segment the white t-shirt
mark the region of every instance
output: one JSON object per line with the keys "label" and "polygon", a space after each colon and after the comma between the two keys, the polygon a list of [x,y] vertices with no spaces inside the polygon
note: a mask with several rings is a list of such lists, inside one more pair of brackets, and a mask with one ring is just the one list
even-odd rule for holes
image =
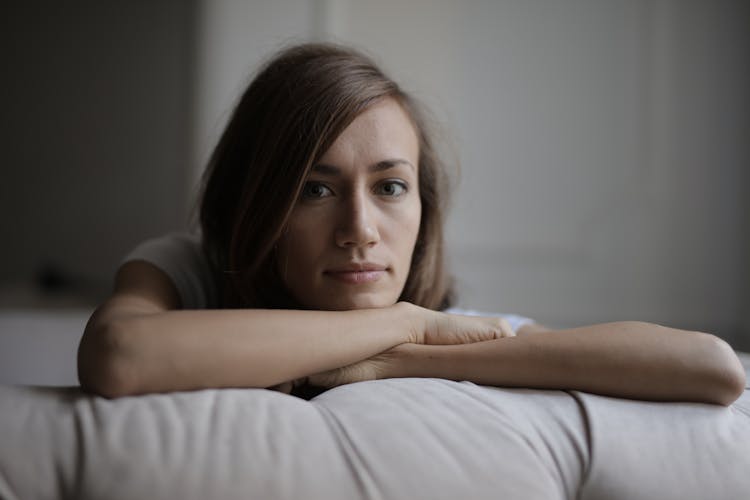
{"label": "white t-shirt", "polygon": [[[219,286],[207,260],[202,252],[200,235],[183,232],[173,232],[160,237],[149,239],[140,244],[123,259],[120,264],[130,261],[142,260],[150,263],[164,272],[174,284],[181,299],[183,309],[219,309]],[[455,308],[449,308],[443,312],[455,314],[501,317],[507,320],[514,331],[526,324],[535,323],[529,318],[513,314],[499,313],[486,313],[478,311]]]}

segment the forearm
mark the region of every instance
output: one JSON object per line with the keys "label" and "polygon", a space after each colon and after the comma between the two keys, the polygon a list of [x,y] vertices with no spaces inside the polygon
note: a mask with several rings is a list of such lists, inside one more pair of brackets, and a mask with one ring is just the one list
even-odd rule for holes
{"label": "forearm", "polygon": [[404,371],[397,376],[420,376],[467,380],[486,385],[551,389],[572,389],[618,397],[654,400],[681,400],[728,404],[738,397],[744,386],[744,372],[736,356],[728,345],[716,337],[702,333],[682,331],[640,322],[622,322],[596,325],[556,332],[545,332],[473,344],[450,346],[425,346],[409,344],[403,351],[406,361],[400,365]]}
{"label": "forearm", "polygon": [[[151,314],[131,315],[104,322],[92,321],[84,335],[79,352],[79,371],[82,386],[112,396],[141,393],[226,387],[267,387],[311,374],[356,362],[408,340],[409,326],[401,308],[392,308],[338,312],[262,310],[233,310],[169,311]],[[110,379],[105,389],[97,387],[103,374]]]}

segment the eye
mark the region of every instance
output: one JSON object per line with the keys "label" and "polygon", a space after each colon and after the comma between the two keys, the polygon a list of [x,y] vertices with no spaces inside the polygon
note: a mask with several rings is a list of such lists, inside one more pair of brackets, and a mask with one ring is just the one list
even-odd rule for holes
{"label": "eye", "polygon": [[387,181],[380,184],[376,189],[377,194],[379,194],[390,197],[397,197],[403,195],[407,191],[407,187],[405,183],[398,181]]}
{"label": "eye", "polygon": [[332,192],[328,187],[321,183],[315,182],[306,182],[303,188],[301,196],[306,199],[316,199],[323,198],[329,196],[333,194]]}

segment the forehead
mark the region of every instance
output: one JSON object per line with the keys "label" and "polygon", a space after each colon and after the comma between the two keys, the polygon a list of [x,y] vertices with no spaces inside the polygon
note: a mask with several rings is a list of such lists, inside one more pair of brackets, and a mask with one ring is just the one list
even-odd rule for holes
{"label": "forehead", "polygon": [[391,98],[387,98],[372,105],[359,115],[355,119],[336,139],[329,149],[321,158],[321,163],[331,163],[341,167],[354,166],[361,164],[372,164],[387,158],[403,158],[416,167],[419,153],[417,134],[409,116],[397,101]]}

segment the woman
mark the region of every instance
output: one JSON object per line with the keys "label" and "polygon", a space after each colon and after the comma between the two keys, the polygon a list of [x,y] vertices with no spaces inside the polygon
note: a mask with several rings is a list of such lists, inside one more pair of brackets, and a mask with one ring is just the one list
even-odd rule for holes
{"label": "woman", "polygon": [[88,323],[79,348],[79,377],[83,388],[108,397],[155,392],[227,387],[258,387],[303,393],[306,386],[328,387],[363,380],[392,377],[438,377],[501,386],[579,390],[627,398],[700,401],[728,405],[744,390],[744,372],[732,349],[716,336],[630,321],[553,331],[518,316],[482,317],[451,314],[451,286],[443,262],[443,207],[446,198],[444,169],[416,103],[367,58],[351,50],[329,45],[309,44],[288,48],[267,63],[246,90],[213,154],[205,174],[200,213],[202,241],[174,235],[140,246],[119,269],[113,295],[95,311]]}

